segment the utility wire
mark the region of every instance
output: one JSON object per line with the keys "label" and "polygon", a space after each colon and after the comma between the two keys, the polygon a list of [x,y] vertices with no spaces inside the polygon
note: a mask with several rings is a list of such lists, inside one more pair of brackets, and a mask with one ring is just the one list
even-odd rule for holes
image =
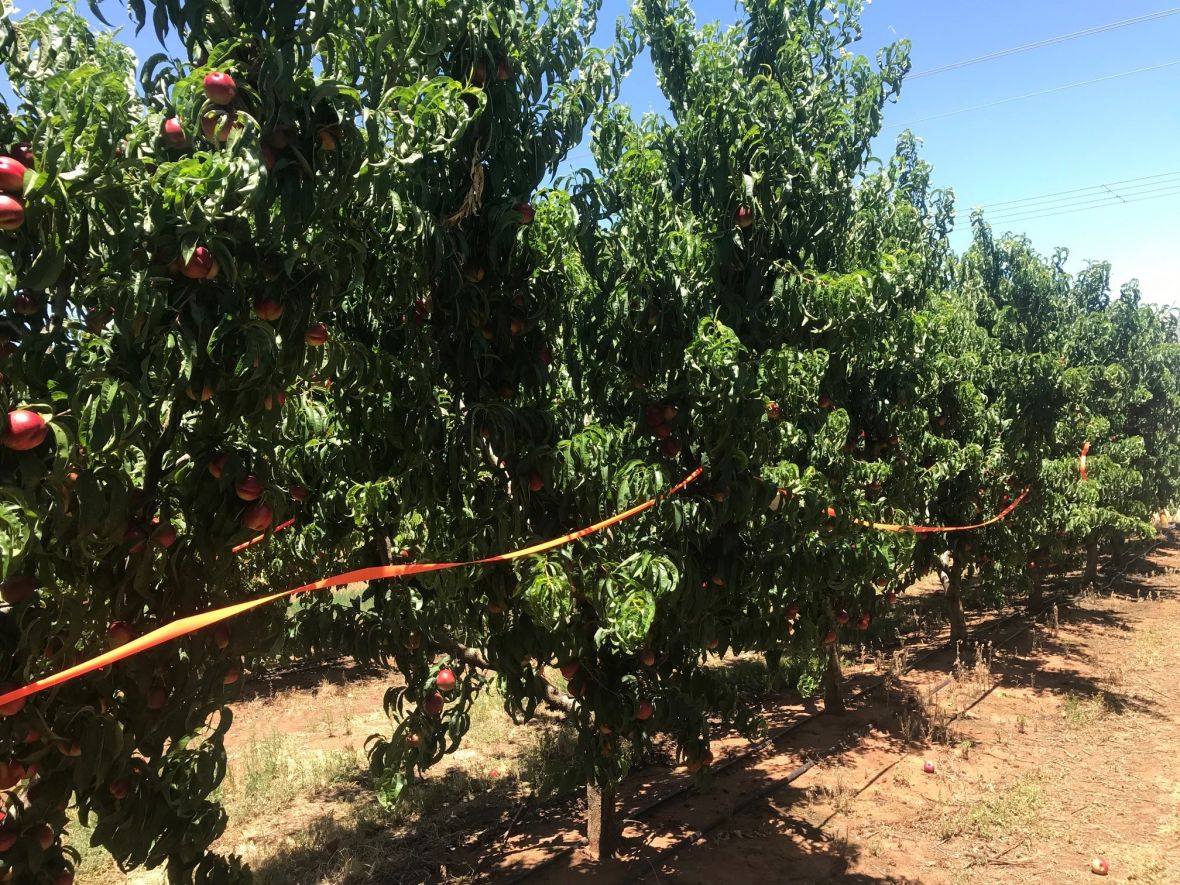
{"label": "utility wire", "polygon": [[979,205],[970,210],[957,213],[955,219],[957,223],[967,223],[975,210],[981,210],[988,224],[1005,224],[1032,221],[1080,211],[1085,211],[1180,195],[1180,170],[1120,180]]}
{"label": "utility wire", "polygon": [[588,149],[581,149],[583,150],[578,150],[566,155],[563,162],[568,162],[580,159],[588,158],[592,157],[592,151]]}
{"label": "utility wire", "polygon": [[975,206],[970,210],[957,213],[960,217],[969,216],[975,209],[989,212],[994,216],[1005,216],[1067,208],[1071,205],[1100,199],[1104,200],[1138,196],[1166,188],[1180,186],[1180,173],[1174,173],[1167,177],[1161,176],[1150,182],[1129,185],[1124,183],[1114,182],[1097,185],[1092,188],[1080,189],[1067,196],[1060,196],[1047,200],[1034,198],[1024,202],[1012,201],[1006,204],[984,204]]}
{"label": "utility wire", "polygon": [[1048,38],[1038,41],[939,66],[908,75],[907,80],[919,79],[1044,47],[1129,26],[1180,14],[1180,7],[1177,7],[1105,24],[1066,34]]}
{"label": "utility wire", "polygon": [[1102,183],[1097,185],[1071,189],[1004,201],[983,204],[978,208],[991,208],[1036,202],[1066,195],[1075,194],[1107,187],[1117,187],[1176,176],[1180,175],[1180,170],[1116,181]]}
{"label": "utility wire", "polygon": [[1155,71],[1180,65],[1180,59],[1162,64],[1139,68],[1088,80],[1075,82],[1044,90],[1005,98],[983,104],[975,105],[915,119],[902,124],[894,124],[892,128],[906,128],[918,123],[930,121],[994,107],[999,105],[1055,93],[1071,89],[1095,84],[1147,72]]}
{"label": "utility wire", "polygon": [[992,213],[982,210],[984,215],[991,220],[1003,220],[1018,219],[1093,205],[1115,205],[1140,198],[1150,197],[1157,194],[1169,193],[1180,186],[1180,182],[1173,182],[1170,186],[1131,193],[1118,193],[1103,195],[1093,195],[1086,199],[1053,206],[1033,207],[1025,210]]}
{"label": "utility wire", "polygon": [[1073,213],[1129,204],[1175,196],[1180,196],[1180,185],[1173,188],[1144,196],[1123,200],[1109,199],[1104,202],[1096,202],[1090,205],[1086,205],[1029,215],[1014,217],[1010,216],[998,219],[988,218],[985,213],[984,220],[991,224],[1007,224],[1021,223]]}
{"label": "utility wire", "polygon": [[[1023,221],[1092,208],[1115,207],[1138,201],[1167,196],[1180,192],[1180,184],[1170,189],[1146,192],[1121,198],[1110,197],[1056,207],[1030,211],[1026,213],[1006,215],[992,215],[985,212],[981,215],[990,223],[999,224]],[[957,218],[958,223],[967,223],[970,218]]]}
{"label": "utility wire", "polygon": [[1167,197],[1180,193],[1180,184],[1169,189],[1154,191],[1124,199],[1115,199],[1097,200],[1054,209],[1042,212],[1031,212],[1026,214],[1005,216],[1000,217],[999,221],[1006,223],[1031,220],[1095,208],[1115,207],[1131,203],[1144,201]]}
{"label": "utility wire", "polygon": [[[1117,21],[997,51],[960,61],[946,64],[906,75],[906,81],[912,81],[1036,49],[1143,23],[1153,21],[1180,14],[1180,6],[1160,11]],[[996,104],[1047,94],[1051,92],[1099,82],[1158,68],[1144,68],[1104,78],[1072,84],[1055,89],[1002,100]],[[920,122],[993,106],[989,104],[963,109],[946,114],[923,118],[910,122]],[[566,157],[567,162],[591,153],[578,151]],[[1158,67],[1165,67],[1180,63],[1179,61]]]}
{"label": "utility wire", "polygon": [[1174,184],[1170,188],[1148,191],[1123,197],[1106,197],[1099,199],[1089,199],[1089,201],[1040,210],[1032,210],[1009,215],[994,216],[1006,222],[1011,221],[1023,221],[1028,218],[1039,218],[1050,215],[1055,215],[1077,209],[1088,209],[1094,207],[1104,207],[1142,201],[1142,199],[1154,199],[1158,197],[1167,197],[1180,192],[1180,184]]}
{"label": "utility wire", "polygon": [[1096,199],[1121,199],[1127,197],[1140,197],[1162,189],[1180,187],[1180,179],[1173,178],[1152,184],[1139,184],[1129,188],[1121,188],[1116,190],[1109,188],[1105,191],[1095,191],[1090,194],[1081,194],[1064,199],[1059,199],[1046,203],[1033,203],[998,209],[990,207],[980,207],[985,211],[991,212],[995,215],[1022,215],[1026,212],[1048,212],[1057,209],[1067,209],[1073,205],[1092,202]]}

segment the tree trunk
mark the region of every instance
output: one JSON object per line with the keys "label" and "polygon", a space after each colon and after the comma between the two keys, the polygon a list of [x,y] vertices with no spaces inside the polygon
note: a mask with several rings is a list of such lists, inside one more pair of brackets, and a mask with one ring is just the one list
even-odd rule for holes
{"label": "tree trunk", "polygon": [[1032,611],[1040,609],[1043,603],[1043,577],[1041,569],[1037,568],[1032,568],[1031,573],[1032,585],[1030,591],[1028,601],[1028,609]]}
{"label": "tree trunk", "polygon": [[587,850],[591,857],[597,860],[609,859],[614,853],[617,846],[619,833],[615,794],[613,789],[606,789],[592,783],[587,783],[587,833],[588,843]]}
{"label": "tree trunk", "polygon": [[1127,554],[1127,546],[1123,537],[1116,537],[1111,542],[1111,565],[1115,571],[1121,569],[1126,565]]}
{"label": "tree trunk", "polygon": [[778,686],[782,679],[782,649],[772,649],[764,652],[764,657],[766,664],[768,679],[771,685]]}
{"label": "tree trunk", "polygon": [[841,714],[846,710],[843,698],[843,679],[836,642],[827,648],[828,662],[825,677],[825,712]]}
{"label": "tree trunk", "polygon": [[1090,536],[1086,542],[1086,568],[1084,577],[1084,581],[1089,584],[1093,584],[1097,583],[1098,575],[1098,542],[1096,536]]}
{"label": "tree trunk", "polygon": [[950,638],[952,644],[967,641],[967,625],[962,600],[962,565],[956,561],[952,561],[947,571],[946,609],[950,627]]}
{"label": "tree trunk", "polygon": [[949,551],[944,551],[935,557],[936,568],[942,589],[944,594],[949,592],[949,584],[950,580],[949,573],[952,566],[952,558]]}
{"label": "tree trunk", "polygon": [[378,562],[383,566],[388,566],[393,564],[395,559],[395,552],[393,548],[392,538],[388,529],[383,527],[376,530],[372,538],[372,545]]}
{"label": "tree trunk", "polygon": [[[575,709],[575,701],[571,696],[559,690],[538,672],[534,676],[533,685],[538,697],[544,700],[547,705],[556,710],[572,714]],[[497,668],[479,650],[465,646],[455,640],[449,640],[438,646],[470,665],[492,672],[497,672]]]}

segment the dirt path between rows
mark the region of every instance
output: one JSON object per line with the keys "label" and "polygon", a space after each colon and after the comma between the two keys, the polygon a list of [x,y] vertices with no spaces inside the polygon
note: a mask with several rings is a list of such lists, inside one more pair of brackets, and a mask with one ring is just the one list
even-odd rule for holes
{"label": "dirt path between rows", "polygon": [[[478,864],[481,881],[510,882],[546,859],[557,858],[522,880],[527,883],[601,882],[752,883],[1067,883],[1085,881],[1180,883],[1180,674],[1180,543],[1175,535],[1117,583],[1033,622],[1016,620],[997,631],[993,643],[960,655],[935,655],[841,717],[819,717],[713,779],[712,783],[636,818],[636,796],[624,796],[629,819],[619,860],[594,865],[580,848],[555,856],[553,845],[579,845],[577,830],[528,827]],[[1107,860],[1111,871],[1104,881],[1089,870],[1095,855]],[[703,836],[670,856],[661,853],[697,834]],[[788,784],[788,777],[817,756],[821,761]],[[722,741],[722,757],[747,747]]]}
{"label": "dirt path between rows", "polygon": [[[938,651],[946,636],[934,579],[908,591],[897,617],[908,658],[870,650],[846,667],[851,688],[887,681],[888,688],[863,696],[844,717],[812,716],[823,706],[786,691],[758,702],[772,730],[800,723],[781,739],[756,748],[734,735],[715,740],[715,774],[698,787],[658,749],[620,791],[625,837],[617,860],[596,864],[583,851],[581,801],[541,802],[530,793],[531,773],[560,759],[560,724],[546,715],[521,728],[512,725],[493,698],[482,698],[479,731],[432,773],[411,807],[382,812],[362,771],[365,738],[390,729],[380,701],[397,674],[363,671],[346,662],[250,679],[227,743],[231,766],[225,797],[231,806],[231,827],[217,848],[240,853],[255,868],[260,885],[368,883],[699,883],[1044,883],[1095,881],[1180,884],[1180,645],[1180,530],[1118,581],[1037,620],[976,613],[971,625],[993,643],[959,652]],[[163,883],[160,871],[121,875],[100,851],[88,851],[81,866],[80,885]],[[1105,881],[1089,872],[1096,854],[1111,863]],[[755,661],[729,659],[720,665],[749,668]],[[1058,587],[1076,587],[1075,575],[1061,578]]]}

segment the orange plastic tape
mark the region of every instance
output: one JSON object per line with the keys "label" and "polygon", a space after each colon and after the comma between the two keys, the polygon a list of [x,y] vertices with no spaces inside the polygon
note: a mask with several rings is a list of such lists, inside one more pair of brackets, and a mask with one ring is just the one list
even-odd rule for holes
{"label": "orange plastic tape", "polygon": [[985,522],[971,525],[957,526],[918,526],[881,523],[852,519],[855,524],[885,532],[924,534],[931,533],[960,532],[980,529],[996,523],[1004,519],[1024,501],[1030,493],[1030,489],[1025,489],[1014,501],[998,514]]}
{"label": "orange plastic tape", "polygon": [[[265,540],[267,536],[262,534],[231,548],[231,552],[236,554]],[[295,519],[292,518],[274,527],[273,534],[277,534],[295,523]]]}
{"label": "orange plastic tape", "polygon": [[1079,471],[1082,482],[1088,481],[1087,468],[1087,458],[1091,445],[1089,441],[1085,441],[1079,457]]}
{"label": "orange plastic tape", "polygon": [[340,574],[284,591],[186,617],[165,625],[101,655],[57,673],[35,681],[0,696],[0,708],[106,667],[167,642],[190,634],[279,600],[300,594],[349,584],[514,560],[541,553],[583,538],[612,526],[653,507],[663,498],[673,495],[697,479],[703,472],[698,468],[663,495],[645,502],[585,528],[541,543],[507,553],[465,562],[415,563],[363,568]]}

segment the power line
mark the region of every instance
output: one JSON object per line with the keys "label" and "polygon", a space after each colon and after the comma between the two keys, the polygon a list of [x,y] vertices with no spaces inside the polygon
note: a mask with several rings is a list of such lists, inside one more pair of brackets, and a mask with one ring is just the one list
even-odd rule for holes
{"label": "power line", "polygon": [[902,124],[893,124],[898,128],[905,128],[915,124],[985,109],[1012,102],[1033,98],[1125,77],[1180,65],[1180,59],[1162,64],[1139,68],[1088,80],[1075,82],[1044,90],[1005,98],[994,101],[915,119]]}
{"label": "power line", "polygon": [[[956,213],[956,221],[965,223],[976,210],[983,211],[988,223],[1005,223],[1027,221],[1096,208],[1132,203],[1180,194],[1180,169],[1161,173],[1118,180],[977,205],[969,211]],[[584,147],[574,151],[570,156],[590,152]]]}
{"label": "power line", "polygon": [[1079,206],[1046,212],[1014,217],[1005,217],[998,219],[991,219],[984,216],[984,220],[990,224],[1006,224],[1021,223],[1073,213],[1130,204],[1173,196],[1180,196],[1180,184],[1169,189],[1147,195],[1124,200],[1109,199]]}
{"label": "power line", "polygon": [[968,217],[974,210],[991,211],[994,216],[1004,217],[1067,208],[1073,205],[1099,200],[1118,200],[1180,185],[1180,173],[1166,173],[1138,183],[1114,182],[1101,184],[1086,188],[1081,188],[1049,198],[1032,198],[1022,201],[977,205],[971,210],[957,213],[960,218]]}
{"label": "power line", "polygon": [[1138,196],[1124,199],[1114,199],[1110,198],[1085,202],[1038,212],[1031,212],[1022,214],[988,218],[989,222],[1005,224],[1030,220],[1094,208],[1114,207],[1140,201],[1154,199],[1180,193],[1180,184],[1172,188],[1144,193]]}
{"label": "power line", "polygon": [[[1180,6],[1080,30],[950,63],[907,75],[907,81],[916,80],[985,62],[1045,47],[1134,25],[1158,20],[1180,14]],[[906,125],[991,107],[1000,104],[1105,81],[1180,64],[1176,61],[1154,67],[1142,68],[1091,80],[1070,84],[1052,89],[1004,99],[992,103],[965,108],[943,114],[920,118]],[[564,159],[568,161],[591,153],[578,151]]]}
{"label": "power line", "polygon": [[1071,194],[1075,194],[1105,187],[1118,187],[1180,175],[1180,170],[1103,183],[1096,185],[1036,195],[1017,199],[981,204],[978,208],[992,208],[1040,201]]}
{"label": "power line", "polygon": [[[1148,190],[1133,194],[1115,194],[1096,197],[1055,206],[1038,207],[1016,212],[1000,213],[983,213],[989,221],[998,222],[1017,221],[1080,208],[1109,205],[1114,206],[1157,195],[1169,193],[1180,187],[1180,181],[1168,187]],[[961,221],[966,217],[959,216]]]}
{"label": "power line", "polygon": [[[996,221],[989,219],[984,219],[990,224],[1001,226],[1011,229],[1017,225],[1025,225],[1032,222],[1064,215],[1093,211],[1100,209],[1120,207],[1125,204],[1115,201],[1107,201],[1109,202],[1090,206],[1085,206],[1021,218],[1011,219],[1003,219]],[[1127,201],[1127,203],[1135,203],[1171,197],[1180,197],[1180,189]]]}
{"label": "power line", "polygon": [[911,80],[919,79],[1044,47],[1133,25],[1156,20],[1175,15],[1180,13],[1180,7],[1177,7],[1089,28],[998,51],[956,62],[946,64],[909,75],[906,79]]}
{"label": "power line", "polygon": [[[1180,170],[1120,180],[1021,198],[978,205],[969,212],[956,213],[956,222],[966,222],[975,210],[983,210],[986,221],[991,224],[1006,224],[1037,220],[1054,216],[1180,195]],[[987,210],[998,210],[992,215],[987,215]]]}

